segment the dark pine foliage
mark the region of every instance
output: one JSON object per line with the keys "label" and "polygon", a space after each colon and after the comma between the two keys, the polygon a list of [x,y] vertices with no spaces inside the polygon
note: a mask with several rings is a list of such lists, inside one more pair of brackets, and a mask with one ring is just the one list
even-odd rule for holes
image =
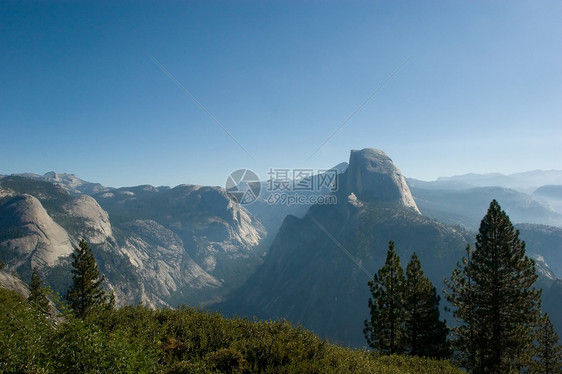
{"label": "dark pine foliage", "polygon": [[450,350],[447,338],[448,334],[448,329],[445,323],[439,319],[439,303],[440,299],[433,284],[426,278],[421,268],[421,264],[415,252],[406,270],[406,279],[398,256],[395,251],[394,244],[391,240],[384,266],[375,274],[369,285],[372,297],[369,301],[370,319],[364,322],[364,332],[368,345],[383,354],[406,353],[413,356],[419,356],[439,358],[450,358]]}
{"label": "dark pine foliage", "polygon": [[416,253],[414,253],[406,269],[405,292],[405,320],[404,333],[407,351],[410,355],[419,356],[441,358],[447,358],[451,355],[447,337],[449,331],[445,323],[439,319],[440,315],[439,308],[440,297],[437,294],[436,289],[430,281],[425,276]]}
{"label": "dark pine foliage", "polygon": [[73,260],[72,265],[72,284],[67,294],[66,298],[75,314],[79,318],[84,319],[91,313],[97,310],[113,306],[113,295],[108,296],[103,288],[104,277],[100,275],[95,259],[85,240],[82,239],[78,247],[72,255]]}
{"label": "dark pine foliage", "polygon": [[33,305],[37,306],[40,310],[44,312],[48,312],[49,306],[49,300],[47,296],[47,288],[43,284],[42,280],[37,268],[34,268],[32,274],[30,286],[30,294],[28,299]]}
{"label": "dark pine foliage", "polygon": [[453,328],[453,338],[451,342],[452,347],[455,351],[455,361],[470,372],[471,372],[476,361],[476,356],[478,349],[478,343],[476,337],[476,331],[477,322],[475,316],[475,309],[473,305],[469,303],[474,292],[474,282],[471,275],[471,270],[468,266],[472,260],[472,251],[469,245],[466,249],[466,256],[462,258],[453,271],[450,280],[445,279],[445,283],[448,288],[445,292],[447,300],[455,307],[453,314],[456,319],[460,324]]}
{"label": "dark pine foliage", "polygon": [[395,251],[394,243],[390,240],[386,260],[384,266],[375,274],[373,279],[368,283],[372,297],[368,302],[370,313],[370,319],[364,322],[364,331],[365,337],[369,346],[385,354],[399,354],[405,352],[405,341],[403,328],[405,315],[404,302],[404,286],[405,282],[403,269],[400,263],[399,257]]}
{"label": "dark pine foliage", "polygon": [[453,314],[461,324],[453,330],[455,334],[454,342],[459,363],[471,373],[502,373],[519,372],[529,361],[532,348],[533,332],[540,311],[540,292],[532,287],[537,277],[533,261],[525,255],[525,243],[519,239],[519,232],[514,229],[506,213],[502,210],[497,201],[493,200],[486,215],[482,220],[476,240],[476,249],[472,252],[467,248],[467,255],[453,272],[450,280],[445,280],[448,287],[447,299],[454,306]]}
{"label": "dark pine foliage", "polygon": [[534,354],[534,360],[531,366],[531,373],[535,374],[558,374],[562,373],[562,346],[559,345],[559,339],[547,314],[544,314],[540,319],[536,331],[536,344]]}

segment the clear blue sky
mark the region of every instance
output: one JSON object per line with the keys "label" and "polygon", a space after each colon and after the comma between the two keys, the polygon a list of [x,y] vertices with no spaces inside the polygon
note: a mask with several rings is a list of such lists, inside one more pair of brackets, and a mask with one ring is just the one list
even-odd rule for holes
{"label": "clear blue sky", "polygon": [[[350,149],[373,147],[385,150],[406,176],[427,180],[470,172],[516,172],[537,169],[562,169],[562,1],[420,1],[222,1],[151,2],[0,1],[0,174],[55,171],[73,173],[84,179],[115,187],[140,184],[175,185],[182,183],[223,185],[230,171],[249,167],[265,179],[268,168],[325,168],[348,160]],[[198,100],[238,142],[233,141],[159,66],[157,61]],[[395,75],[311,158],[311,154],[395,71]]]}

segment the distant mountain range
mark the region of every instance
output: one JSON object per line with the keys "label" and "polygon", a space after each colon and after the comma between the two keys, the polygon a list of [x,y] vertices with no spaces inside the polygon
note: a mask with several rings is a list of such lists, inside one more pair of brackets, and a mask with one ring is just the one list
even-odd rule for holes
{"label": "distant mountain range", "polygon": [[417,183],[409,181],[409,183],[416,202],[424,215],[434,218],[444,223],[461,226],[472,231],[476,231],[482,218],[486,212],[487,205],[493,198],[499,201],[514,223],[536,223],[557,226],[562,226],[562,214],[557,211],[549,204],[542,202],[530,195],[515,190],[502,187],[471,187],[464,189],[441,189],[418,187]]}
{"label": "distant mountain range", "polygon": [[504,208],[514,222],[537,223],[562,227],[562,170],[556,170],[544,171],[536,170],[534,171],[505,175],[497,173],[485,174],[468,174],[450,177],[441,177],[435,181],[429,182],[412,179],[408,179],[408,183],[417,202],[424,214],[449,224],[462,225],[472,230],[476,230],[483,212],[482,204],[494,198],[502,202]]}
{"label": "distant mountain range", "polygon": [[485,187],[494,186],[507,188],[525,192],[531,193],[541,186],[548,185],[562,185],[562,170],[536,170],[506,175],[498,173],[480,174],[473,173],[449,177],[440,177],[435,182],[443,185],[447,184],[452,185],[471,187]]}
{"label": "distant mountain range", "polygon": [[105,187],[98,183],[93,183],[85,181],[77,177],[73,174],[59,174],[52,171],[46,173],[43,175],[39,175],[30,173],[17,174],[13,176],[19,176],[36,180],[49,182],[60,186],[67,190],[71,195],[80,195],[84,194],[89,195],[110,190],[112,188]]}
{"label": "distant mountain range", "polygon": [[562,171],[536,171],[511,175],[464,175],[427,182],[405,178],[385,153],[375,149],[351,151],[349,163],[342,163],[331,169],[339,174],[335,192],[328,188],[299,194],[306,196],[330,196],[336,199],[328,204],[314,204],[309,200],[295,204],[271,204],[271,191],[262,193],[254,203],[242,206],[224,188],[189,185],[170,187],[143,186],[112,188],[85,181],[71,174],[24,174],[0,177],[0,258],[8,265],[0,279],[0,285],[22,288],[22,284],[7,274],[14,272],[28,283],[33,267],[38,267],[47,284],[63,295],[70,284],[70,255],[82,237],[88,241],[110,288],[114,290],[119,304],[143,303],[152,306],[174,306],[185,304],[211,307],[225,312],[265,318],[287,318],[337,342],[355,346],[363,345],[362,322],[367,315],[368,281],[383,262],[389,240],[394,240],[404,267],[414,250],[421,259],[424,270],[439,290],[464,252],[467,243],[473,243],[479,223],[492,199],[497,199],[520,230],[530,256],[535,258],[543,291],[543,302],[560,334],[562,326]]}

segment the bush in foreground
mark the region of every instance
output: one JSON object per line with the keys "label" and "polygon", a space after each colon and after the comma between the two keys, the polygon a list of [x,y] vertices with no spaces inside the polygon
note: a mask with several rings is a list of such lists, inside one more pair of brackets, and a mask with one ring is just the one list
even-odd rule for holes
{"label": "bush in foreground", "polygon": [[177,310],[153,310],[142,307],[127,307],[99,312],[83,321],[67,315],[58,323],[13,292],[0,289],[0,372],[63,373],[81,372],[90,373],[304,373],[462,373],[448,362],[399,356],[378,356],[369,351],[352,350],[331,344],[308,331],[284,321],[250,321],[238,318],[228,319],[216,314],[207,313],[184,307]]}

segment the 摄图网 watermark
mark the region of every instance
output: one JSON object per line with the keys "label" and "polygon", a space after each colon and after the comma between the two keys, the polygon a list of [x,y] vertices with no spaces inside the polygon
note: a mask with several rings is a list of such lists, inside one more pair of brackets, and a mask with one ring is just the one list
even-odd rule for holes
{"label": "\u6444\u56fe\u7f51 watermark", "polygon": [[280,204],[289,205],[304,204],[308,205],[317,204],[337,204],[337,197],[332,193],[338,190],[339,175],[337,170],[332,169],[322,170],[308,169],[271,168],[267,173],[268,179],[262,182],[256,173],[248,169],[239,169],[231,173],[226,180],[225,189],[241,204],[249,204],[259,199],[269,204]]}

